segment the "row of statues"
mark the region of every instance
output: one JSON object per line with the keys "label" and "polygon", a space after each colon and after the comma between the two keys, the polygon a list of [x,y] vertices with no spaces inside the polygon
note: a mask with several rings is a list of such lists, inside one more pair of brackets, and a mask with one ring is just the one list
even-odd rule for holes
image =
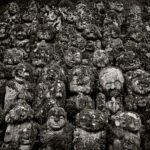
{"label": "row of statues", "polygon": [[68,0],[62,0],[56,5],[50,3],[52,2],[42,4],[32,0],[27,6],[14,2],[9,3],[0,15],[0,115],[0,149],[3,150],[150,150],[150,70],[149,62],[150,60],[150,4],[146,3],[143,6],[135,2],[130,5],[130,2],[126,4],[119,0],[110,1],[96,0],[98,1],[79,0],[76,3]]}

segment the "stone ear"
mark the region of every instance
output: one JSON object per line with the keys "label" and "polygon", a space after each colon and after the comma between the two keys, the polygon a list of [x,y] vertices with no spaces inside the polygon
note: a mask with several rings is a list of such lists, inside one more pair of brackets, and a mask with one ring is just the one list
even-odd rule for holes
{"label": "stone ear", "polygon": [[79,113],[77,113],[76,116],[76,121],[75,121],[77,125],[79,122]]}

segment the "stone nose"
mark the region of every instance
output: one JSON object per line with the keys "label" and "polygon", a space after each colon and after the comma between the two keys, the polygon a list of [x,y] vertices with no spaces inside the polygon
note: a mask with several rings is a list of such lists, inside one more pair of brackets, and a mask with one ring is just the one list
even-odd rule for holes
{"label": "stone nose", "polygon": [[115,84],[113,82],[110,87],[112,90],[115,89]]}
{"label": "stone nose", "polygon": [[56,116],[54,120],[56,121],[54,122],[56,122],[60,121],[59,120],[58,116],[57,118]]}

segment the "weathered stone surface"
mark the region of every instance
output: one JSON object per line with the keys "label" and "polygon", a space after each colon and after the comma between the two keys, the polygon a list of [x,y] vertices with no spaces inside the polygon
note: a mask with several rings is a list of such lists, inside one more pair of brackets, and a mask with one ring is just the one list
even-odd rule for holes
{"label": "weathered stone surface", "polygon": [[82,150],[80,149],[86,150],[84,149],[90,150],[94,149],[95,150],[105,149],[106,135],[106,131],[105,133],[104,127],[108,121],[107,118],[104,113],[100,112],[99,110],[89,109],[85,109],[79,113],[76,118],[76,124],[77,126],[75,130],[74,131],[74,149],[77,150]]}
{"label": "weathered stone surface", "polygon": [[[90,1],[86,0],[37,0],[16,0],[12,2],[1,0],[0,3],[0,146],[2,150],[75,150],[99,150],[149,150],[150,124],[150,89],[149,84],[150,74],[150,1],[136,0],[127,1],[121,0],[94,0]],[[74,117],[83,115],[84,109],[88,109],[85,116],[85,120],[81,118],[76,122]],[[26,133],[22,134],[25,127],[30,128],[31,134]],[[37,128],[33,122],[39,123],[40,132],[37,132]],[[75,125],[74,136],[72,125]]]}
{"label": "weathered stone surface", "polygon": [[60,107],[52,107],[49,112],[47,121],[45,127],[42,128],[40,132],[40,140],[42,144],[42,148],[40,149],[45,150],[53,149],[64,150],[70,150],[72,146],[73,128],[69,124],[67,121],[66,115],[67,115],[64,109]]}

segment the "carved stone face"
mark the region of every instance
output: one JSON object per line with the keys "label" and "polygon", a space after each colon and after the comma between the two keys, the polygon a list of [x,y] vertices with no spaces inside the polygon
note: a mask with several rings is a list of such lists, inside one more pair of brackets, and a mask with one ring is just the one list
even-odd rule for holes
{"label": "carved stone face", "polygon": [[31,55],[33,55],[32,64],[35,66],[45,66],[46,63],[50,61],[50,51],[51,47],[48,45],[50,44],[48,44],[44,41],[42,41],[34,50]]}
{"label": "carved stone face", "polygon": [[6,30],[6,24],[4,23],[0,23],[0,40],[2,40],[6,38],[8,34]]}
{"label": "carved stone face", "polygon": [[145,77],[147,78],[143,77],[136,77],[138,78],[134,78],[132,81],[132,85],[134,92],[136,92],[140,94],[145,94],[150,92],[149,86],[150,82],[149,79],[150,81],[150,77]]}
{"label": "carved stone face", "polygon": [[79,92],[83,93],[87,93],[88,94],[92,92],[93,85],[93,81],[94,79],[92,71],[86,66],[77,66],[75,67],[74,67],[71,71],[69,79],[69,88],[71,92],[79,93]]}
{"label": "carved stone face", "polygon": [[132,51],[128,51],[120,53],[120,55],[116,58],[117,66],[121,68],[123,70],[127,71],[139,68],[141,64],[140,60],[136,57],[136,54]]}
{"label": "carved stone face", "polygon": [[128,112],[127,114],[127,118],[128,122],[127,120],[127,126],[128,130],[133,131],[138,131],[141,127],[141,121],[140,117],[136,114],[131,112],[132,113]]}
{"label": "carved stone face", "polygon": [[107,28],[105,26],[108,25],[107,30],[109,26],[109,30],[110,29],[110,25],[112,25],[112,23],[115,23],[116,25],[117,21],[117,16],[115,12],[114,11],[110,11],[110,13],[109,11],[104,20],[104,25],[106,25],[103,27]]}
{"label": "carved stone face", "polygon": [[77,15],[75,11],[69,10],[67,16],[67,20],[69,23],[73,23],[76,22],[77,18]]}
{"label": "carved stone face", "polygon": [[131,72],[128,73],[126,77],[127,77],[128,82],[128,86],[131,87],[131,90],[136,93],[143,95],[150,93],[150,76],[148,72],[146,72],[143,70],[138,69],[138,70]]}
{"label": "carved stone face", "polygon": [[84,109],[86,108],[89,109],[93,109],[95,108],[95,104],[91,97],[83,94],[81,93],[76,96],[73,96],[68,99],[67,100],[66,105],[66,109],[68,113],[68,116],[69,114],[72,118],[73,117],[78,113]]}
{"label": "carved stone face", "polygon": [[101,32],[97,26],[93,25],[87,25],[83,33],[83,36],[87,39],[92,40],[96,40],[100,38],[101,38]]}
{"label": "carved stone face", "polygon": [[107,66],[109,62],[108,54],[104,51],[102,50],[96,50],[93,55],[93,63],[95,66],[99,68]]}
{"label": "carved stone face", "polygon": [[118,1],[113,1],[109,3],[110,7],[110,9],[114,10],[118,12],[122,12],[124,9],[123,3],[122,3]]}
{"label": "carved stone face", "polygon": [[76,12],[68,8],[63,7],[59,9],[64,19],[68,21],[70,23],[74,23],[77,19],[77,17]]}
{"label": "carved stone face", "polygon": [[83,30],[87,27],[88,23],[84,20],[77,19],[79,20],[76,22],[76,28],[80,31],[85,31]]}
{"label": "carved stone face", "polygon": [[149,93],[148,95],[144,95],[134,94],[131,93],[131,94],[125,97],[125,104],[127,109],[131,111],[136,111],[134,110],[138,111],[139,108],[147,109],[149,106],[148,107],[150,97]]}
{"label": "carved stone face", "polygon": [[10,123],[21,122],[27,120],[31,120],[32,117],[33,119],[33,111],[29,105],[27,104],[25,104],[27,103],[22,101],[24,100],[20,100],[20,103],[18,100],[19,105],[18,103],[14,108],[12,108],[6,116],[5,119],[6,122],[12,124]]}
{"label": "carved stone face", "polygon": [[42,74],[42,78],[44,81],[48,81],[49,85],[54,85],[52,86],[57,85],[55,86],[61,85],[62,87],[63,83],[61,83],[61,81],[65,81],[65,73],[62,67],[61,68],[58,64],[54,63],[53,65],[53,63],[48,66],[45,66]]}
{"label": "carved stone face", "polygon": [[139,6],[135,5],[131,6],[131,8],[129,12],[129,14],[130,20],[135,21],[141,21],[142,19],[141,12],[142,14],[141,8]]}
{"label": "carved stone face", "polygon": [[27,80],[31,80],[32,74],[32,70],[33,72],[31,65],[27,63],[19,63],[16,67],[14,71],[14,74],[15,80],[22,82],[26,81]]}
{"label": "carved stone face", "polygon": [[38,7],[35,1],[32,1],[29,6],[27,11],[25,11],[22,17],[22,20],[26,22],[31,22],[35,19],[36,19],[38,12]]}
{"label": "carved stone face", "polygon": [[122,142],[123,146],[123,149],[130,150],[138,150],[140,146],[140,140],[141,142],[140,137],[141,136],[131,133],[127,132],[124,137]]}
{"label": "carved stone face", "polygon": [[72,47],[70,48],[66,51],[66,52],[64,56],[65,62],[67,66],[72,67],[76,65],[79,65],[81,62],[81,54],[79,49]]}
{"label": "carved stone face", "polygon": [[107,122],[107,118],[106,118],[105,114],[104,114],[98,110],[89,109],[85,109],[83,110],[78,114],[77,115],[77,120],[76,118],[77,124],[77,126],[87,131],[98,131],[102,129]]}
{"label": "carved stone face", "polygon": [[111,34],[112,38],[116,39],[117,38],[119,37],[120,33],[120,29],[116,26],[114,25],[111,31]]}
{"label": "carved stone face", "polygon": [[49,41],[53,39],[55,35],[55,31],[53,27],[51,26],[50,26],[45,25],[41,26],[37,33],[37,36],[39,40],[44,40]]}
{"label": "carved stone face", "polygon": [[18,65],[16,64],[21,63],[26,56],[26,54],[24,50],[15,48],[11,48],[13,49],[7,49],[4,55],[4,61],[3,59],[4,64],[9,65]]}
{"label": "carved stone face", "polygon": [[124,83],[124,78],[122,73],[121,70],[117,69],[119,68],[112,67],[109,67],[102,69],[99,74],[99,80],[100,84],[102,87],[105,92],[106,90],[106,93],[112,97],[114,97],[118,95],[120,95],[118,94],[122,91]]}
{"label": "carved stone face", "polygon": [[[56,11],[58,11],[54,9],[56,8],[51,8],[47,5],[46,5],[42,8],[41,12],[41,16],[40,16],[43,20],[43,22],[51,22],[52,24],[52,22],[56,21],[57,17]],[[65,11],[65,8],[62,10],[61,8],[59,9],[63,11],[64,9]]]}
{"label": "carved stone face", "polygon": [[50,109],[48,117],[47,124],[48,128],[55,130],[59,130],[63,128],[65,126],[66,122],[66,113],[64,109],[60,107],[54,107]]}
{"label": "carved stone face", "polygon": [[8,125],[6,129],[4,140],[7,143],[13,142],[17,144],[26,145],[31,145],[32,142],[32,144],[34,143],[34,139],[32,138],[35,138],[36,134],[36,130],[35,132],[33,131],[37,129],[34,128],[36,127],[34,127],[32,122],[24,122],[24,123],[12,125]]}
{"label": "carved stone face", "polygon": [[145,96],[141,95],[143,96],[138,95],[136,98],[137,104],[138,107],[141,108],[146,108],[148,103],[149,103],[150,95],[149,96]]}
{"label": "carved stone face", "polygon": [[113,115],[111,119],[113,120],[113,121],[115,125],[115,126],[120,127],[121,127],[128,130],[132,132],[139,131],[141,127],[141,120],[139,115],[135,113],[131,112],[121,112],[117,113],[114,117]]}
{"label": "carved stone face", "polygon": [[131,29],[130,33],[129,37],[130,35],[131,40],[135,41],[136,42],[141,42],[143,38],[143,32],[139,29]]}
{"label": "carved stone face", "polygon": [[85,22],[90,22],[91,21],[90,18],[91,20],[91,15],[92,15],[86,3],[82,2],[80,2],[80,3],[76,5],[76,10],[78,15],[81,19],[87,21]]}
{"label": "carved stone face", "polygon": [[104,9],[104,5],[102,1],[101,1],[97,3],[96,6],[99,11],[103,10]]}
{"label": "carved stone face", "polygon": [[8,10],[8,12],[12,15],[14,15],[19,12],[20,9],[17,3],[13,2],[11,3],[9,3]]}
{"label": "carved stone face", "polygon": [[28,27],[25,25],[17,25],[15,28],[13,33],[16,38],[16,39],[21,40],[23,40],[27,38],[28,34]]}
{"label": "carved stone face", "polygon": [[101,48],[101,44],[100,40],[95,41],[91,40],[88,40],[85,48],[86,51],[93,52],[97,49],[100,49]]}

